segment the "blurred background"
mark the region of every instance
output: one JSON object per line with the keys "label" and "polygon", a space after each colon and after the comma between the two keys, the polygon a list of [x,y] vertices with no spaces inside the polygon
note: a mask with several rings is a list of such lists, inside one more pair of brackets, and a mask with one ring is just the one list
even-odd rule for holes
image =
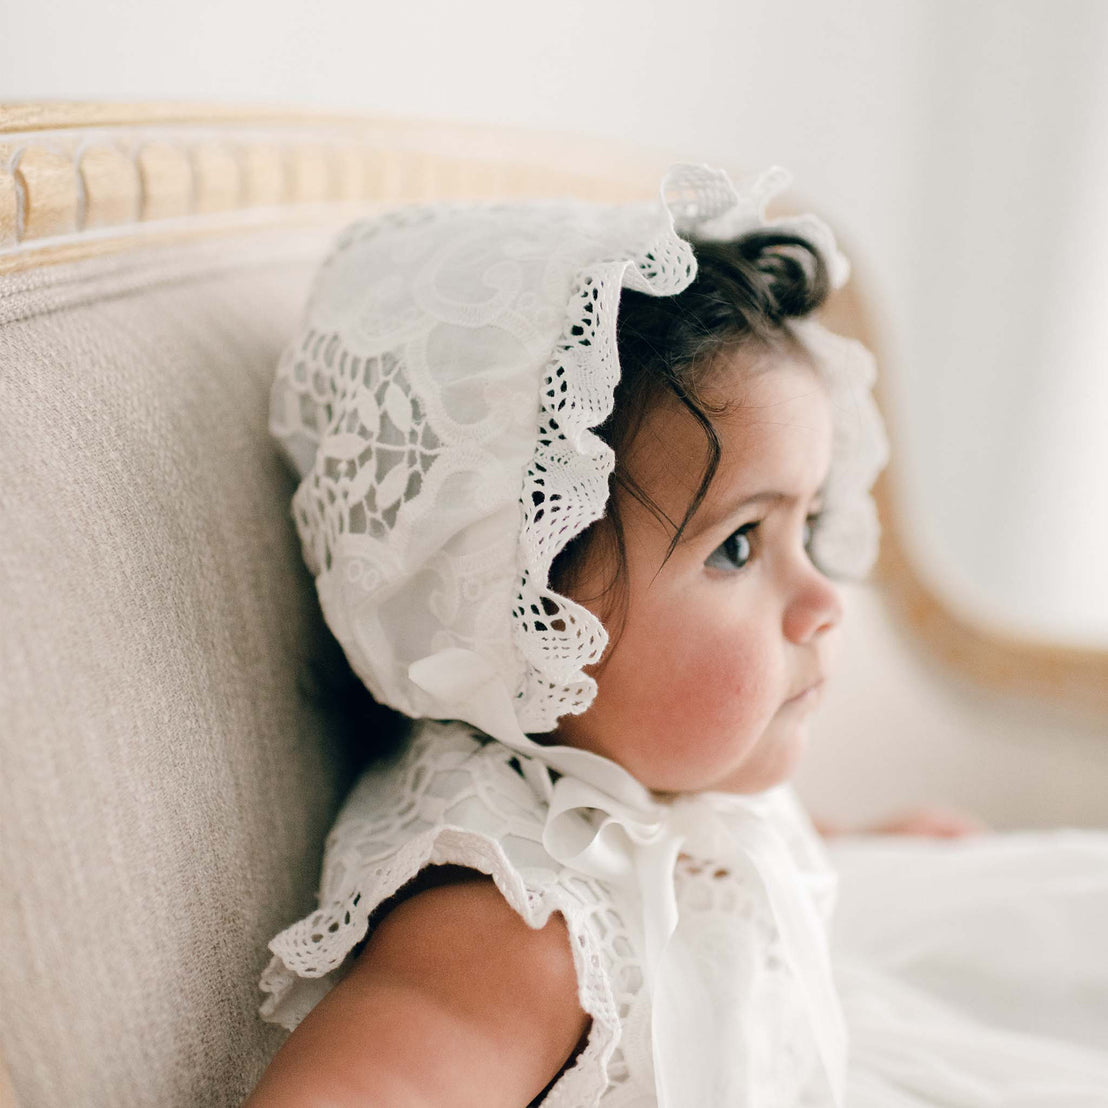
{"label": "blurred background", "polygon": [[915,524],[905,539],[921,575],[956,608],[996,626],[1061,643],[1108,644],[1108,77],[1108,4],[1101,0],[697,0],[561,0],[557,3],[345,0],[196,0],[186,5],[152,5],[135,0],[36,5],[0,0],[0,98],[198,99],[295,105],[509,124],[609,137],[689,159],[757,170],[775,162],[793,170],[798,193],[834,222],[869,290],[898,440],[897,482]]}

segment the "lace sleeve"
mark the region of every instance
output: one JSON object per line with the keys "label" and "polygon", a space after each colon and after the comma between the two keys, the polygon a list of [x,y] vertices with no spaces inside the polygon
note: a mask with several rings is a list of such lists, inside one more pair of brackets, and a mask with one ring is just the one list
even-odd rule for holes
{"label": "lace sleeve", "polygon": [[376,911],[430,865],[461,865],[489,875],[512,908],[533,928],[542,928],[556,911],[564,917],[571,939],[581,1004],[593,1021],[586,1046],[544,1097],[545,1108],[577,1108],[598,1103],[608,1083],[608,1064],[619,1039],[619,1014],[600,917],[607,911],[606,896],[589,881],[562,872],[541,847],[541,824],[534,815],[535,797],[525,779],[513,768],[511,753],[499,744],[482,744],[464,727],[428,723],[396,766],[368,771],[353,789],[327,841],[318,910],[281,932],[269,945],[273,956],[262,977],[261,989],[268,994],[261,1008],[262,1017],[292,1030],[347,972],[351,954],[376,922]]}

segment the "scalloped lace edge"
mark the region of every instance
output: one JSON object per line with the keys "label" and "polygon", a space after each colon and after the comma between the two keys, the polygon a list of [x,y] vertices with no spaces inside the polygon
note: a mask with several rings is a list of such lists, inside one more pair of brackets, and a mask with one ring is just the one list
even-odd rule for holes
{"label": "scalloped lace edge", "polygon": [[[566,308],[566,322],[543,372],[539,414],[540,428],[520,499],[522,518],[518,545],[520,574],[544,602],[548,600],[586,633],[576,636],[571,659],[523,649],[526,676],[516,701],[525,714],[521,721],[524,731],[544,732],[555,728],[559,715],[587,710],[596,694],[596,683],[583,669],[599,660],[608,641],[607,631],[592,612],[550,588],[548,571],[569,542],[602,517],[610,496],[609,478],[616,462],[612,450],[595,432],[611,414],[620,377],[617,330],[619,292],[632,287],[658,296],[675,295],[695,278],[696,264],[691,243],[677,232],[671,207],[663,206],[668,225],[637,250],[589,263],[575,274]],[[528,541],[537,530],[531,486],[534,471],[549,472],[553,467],[568,479],[588,469],[591,479],[583,492],[582,526],[550,531],[547,545]],[[575,395],[576,404],[559,408],[548,389],[562,373],[572,384],[584,362],[600,370],[592,384],[596,395],[591,405],[586,394]],[[604,298],[614,284],[618,294],[595,323],[588,318],[583,291],[596,286]],[[688,260],[683,274],[667,274],[657,268],[657,258],[685,254]],[[580,333],[591,333],[599,343],[584,360],[575,357]],[[560,432],[562,450],[549,448],[541,432],[553,421]],[[513,620],[516,648],[523,648],[529,632],[526,627]],[[575,705],[564,704],[567,695]]]}

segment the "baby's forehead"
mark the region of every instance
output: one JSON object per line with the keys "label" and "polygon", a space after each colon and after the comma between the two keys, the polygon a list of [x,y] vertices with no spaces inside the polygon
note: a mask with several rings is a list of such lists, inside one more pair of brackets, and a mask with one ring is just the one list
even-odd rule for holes
{"label": "baby's forehead", "polygon": [[727,376],[719,375],[696,399],[708,426],[676,397],[667,398],[649,413],[627,459],[628,468],[651,495],[688,495],[698,488],[713,454],[718,451],[716,473],[705,495],[705,507],[713,500],[731,497],[738,488],[764,484],[798,496],[809,495],[825,481],[830,462],[832,434],[832,413],[829,395],[817,371],[803,358],[780,359],[754,367],[735,366]]}
{"label": "baby's forehead", "polygon": [[805,390],[814,384],[826,393],[826,387],[813,357],[799,341],[769,345],[760,344],[742,344],[719,352],[706,363],[698,375],[698,395],[707,406],[725,410],[758,404],[759,398],[776,402],[781,392],[794,389]]}

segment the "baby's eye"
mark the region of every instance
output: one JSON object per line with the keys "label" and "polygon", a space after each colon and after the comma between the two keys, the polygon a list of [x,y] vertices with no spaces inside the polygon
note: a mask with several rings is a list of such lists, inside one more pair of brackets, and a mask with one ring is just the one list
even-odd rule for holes
{"label": "baby's eye", "polygon": [[753,522],[743,526],[729,536],[706,560],[706,566],[733,571],[744,568],[752,555],[752,545],[749,536],[757,527],[759,522]]}

